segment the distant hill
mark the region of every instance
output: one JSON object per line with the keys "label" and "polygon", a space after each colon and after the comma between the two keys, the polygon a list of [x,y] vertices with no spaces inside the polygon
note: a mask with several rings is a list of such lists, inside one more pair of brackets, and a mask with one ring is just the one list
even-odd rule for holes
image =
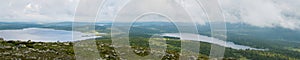
{"label": "distant hill", "polygon": [[[300,31],[292,30],[278,27],[272,28],[264,28],[253,26],[247,24],[235,23],[227,23],[227,36],[230,37],[244,37],[257,38],[267,40],[274,40],[289,41],[296,42],[300,43],[300,36]],[[166,22],[138,22],[132,24],[132,28],[130,30],[131,33],[135,33],[136,34],[140,33],[145,34],[150,34],[169,33],[177,33],[178,31],[176,27],[177,26],[172,23]],[[14,29],[33,28],[49,28],[63,30],[72,30],[73,22],[64,22],[50,23],[42,24],[23,22],[0,22],[0,30]],[[95,23],[96,31],[107,33],[109,33],[112,24],[111,22],[105,23],[101,23],[97,22],[99,23]],[[204,25],[197,25],[198,27],[199,34],[204,35],[210,36],[211,34],[209,33],[211,33],[209,24],[208,23]],[[76,26],[82,26],[90,24],[91,23],[81,22],[75,22]],[[114,23],[114,25],[121,26],[129,23]],[[181,24],[190,24],[188,23],[178,23]]]}

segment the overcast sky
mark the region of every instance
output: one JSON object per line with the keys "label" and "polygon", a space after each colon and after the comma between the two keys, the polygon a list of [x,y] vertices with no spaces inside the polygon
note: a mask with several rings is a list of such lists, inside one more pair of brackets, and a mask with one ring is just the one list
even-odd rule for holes
{"label": "overcast sky", "polygon": [[[221,6],[227,22],[234,23],[244,23],[249,24],[254,26],[265,27],[281,27],[291,29],[300,29],[300,0],[220,0]],[[78,4],[79,0],[0,0],[0,21],[3,22],[52,22],[69,21],[73,21],[73,18],[75,14],[76,8]],[[103,6],[102,11],[99,15],[100,22],[103,21],[111,21],[113,17],[117,12],[128,0],[107,0]],[[207,21],[205,16],[201,8],[196,5],[198,4],[192,1],[193,0],[188,1],[186,0],[183,5],[189,10],[187,11],[193,11],[192,16],[198,18],[197,22],[200,24],[205,24],[203,23]],[[178,2],[180,0],[173,0]],[[167,2],[165,3],[169,3],[171,2]],[[156,16],[154,20],[157,18]]]}

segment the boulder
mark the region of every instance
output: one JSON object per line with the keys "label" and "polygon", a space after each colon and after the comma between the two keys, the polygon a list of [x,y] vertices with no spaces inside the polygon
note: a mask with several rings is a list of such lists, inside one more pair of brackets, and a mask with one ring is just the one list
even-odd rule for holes
{"label": "boulder", "polygon": [[11,47],[13,46],[4,46],[4,48],[9,49],[13,48]]}
{"label": "boulder", "polygon": [[63,44],[68,46],[69,45],[71,44],[67,42],[63,43]]}
{"label": "boulder", "polygon": [[27,46],[23,44],[19,44],[18,47],[22,47],[23,48],[27,47]]}

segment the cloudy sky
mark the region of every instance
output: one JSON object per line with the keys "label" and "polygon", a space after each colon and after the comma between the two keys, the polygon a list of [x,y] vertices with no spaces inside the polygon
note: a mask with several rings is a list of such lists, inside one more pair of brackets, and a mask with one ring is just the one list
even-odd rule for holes
{"label": "cloudy sky", "polygon": [[[265,27],[281,27],[289,29],[300,29],[300,0],[220,0],[220,3],[227,22],[234,23],[244,23],[249,24],[254,26]],[[69,21],[73,21],[74,19],[73,20],[75,13],[77,5],[78,7],[79,0],[0,0],[0,21],[3,22],[52,22]],[[113,18],[122,7],[122,6],[126,5],[126,2],[130,2],[130,0],[106,0],[103,5],[101,12],[99,12],[98,18],[100,22],[103,21],[111,21]],[[183,4],[187,10],[192,12],[190,16],[196,17],[199,24],[203,24],[207,21],[203,11],[202,11],[201,7],[197,6],[197,3],[193,2],[195,0],[186,0],[179,2],[181,0],[173,0],[173,1]],[[166,4],[171,3],[175,3],[173,2],[166,2]],[[90,12],[88,11],[82,11],[85,12]],[[86,1],[90,1],[92,0],[88,0]]]}
{"label": "cloudy sky", "polygon": [[67,20],[71,20],[71,16],[72,18],[75,10],[76,4],[77,2],[74,0],[0,0],[0,21],[13,21],[11,22],[18,21],[16,22],[22,21],[20,22],[27,21],[31,21],[35,22],[40,21],[40,22],[45,21],[54,21]]}

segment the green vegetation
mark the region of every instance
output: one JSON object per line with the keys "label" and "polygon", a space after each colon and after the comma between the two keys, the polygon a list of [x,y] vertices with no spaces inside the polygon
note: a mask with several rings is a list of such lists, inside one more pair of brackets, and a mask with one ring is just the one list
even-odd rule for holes
{"label": "green vegetation", "polygon": [[[267,51],[253,50],[239,50],[228,48],[226,48],[224,56],[224,60],[248,60],[246,59],[253,60],[300,60],[300,40],[299,42],[300,36],[300,31],[296,31],[280,28],[262,28],[248,25],[238,24],[227,24],[227,41],[233,42],[240,45],[244,45],[262,49],[268,49]],[[11,41],[1,41],[4,39],[0,39],[1,40],[0,47],[0,58],[5,60],[10,59],[47,59],[51,60],[56,59],[69,60],[73,60],[76,58],[74,57],[73,44],[70,42],[33,42]],[[148,41],[152,34],[171,33],[179,33],[175,25],[171,23],[157,22],[151,22],[149,23],[145,22],[143,23],[135,23],[133,27],[132,26],[129,32],[130,36],[131,47],[137,51],[141,51],[144,53],[136,52],[136,54],[141,56],[145,56],[149,54],[149,45]],[[112,47],[111,43],[111,39],[109,34],[111,29],[111,23],[96,23],[99,24],[106,24],[102,26],[95,26],[95,32],[108,33],[108,36],[104,36],[101,38],[97,38],[96,41],[98,48],[100,56],[103,58],[111,60],[119,60],[120,58],[116,52],[114,47]],[[46,28],[62,30],[68,30],[68,31],[72,30],[72,22],[62,22],[60,23],[39,24],[27,23],[0,23],[0,30],[16,29],[31,28]],[[167,41],[167,54],[162,59],[178,59],[179,55],[181,40],[177,40],[180,38],[168,37],[164,38],[173,38]],[[200,48],[200,54],[198,58],[203,60],[207,60],[210,53],[211,45],[210,43],[199,42],[201,43]],[[209,23],[205,25],[199,25],[198,28],[199,34],[207,36],[211,35]],[[113,24],[121,26],[126,23]],[[83,23],[79,26],[83,26],[87,23]],[[196,51],[192,51],[190,52],[199,53]],[[83,41],[88,41],[87,39]]]}
{"label": "green vegetation", "polygon": [[[73,48],[73,44],[70,42],[33,42],[27,41],[29,42],[15,41],[1,41],[0,58],[5,59],[56,59],[62,59],[64,60],[75,59],[74,54]],[[225,56],[224,60],[238,60],[243,59],[264,60],[295,60],[300,59],[300,58],[294,56],[281,53],[275,53],[278,51],[274,50],[267,51],[249,50],[237,50],[229,48],[226,48]],[[98,51],[100,51],[100,53],[101,57],[105,59],[116,60],[120,59],[120,58],[111,45],[111,39],[109,38],[97,38],[96,41],[98,47]],[[149,45],[148,40],[147,38],[139,37],[135,36],[137,37],[132,37],[130,41],[131,42],[131,46],[134,50],[141,51],[145,51],[143,52],[135,52],[136,54],[141,56],[145,56],[149,54]],[[170,39],[166,41],[168,45],[167,48],[167,53],[163,58],[163,60],[170,59],[175,59],[177,60],[179,58],[180,48],[180,43],[181,41],[177,39]],[[201,42],[200,49],[200,54],[198,58],[199,59],[207,60],[210,50],[210,45],[212,44]],[[197,52],[195,51],[191,51],[195,53]],[[85,40],[83,41],[87,41],[89,40]],[[182,42],[186,42],[188,41],[184,41]]]}
{"label": "green vegetation", "polygon": [[6,60],[13,59],[11,60],[20,59],[43,59],[41,60],[48,59],[62,59],[66,60],[70,59],[74,59],[73,57],[74,55],[72,47],[72,43],[68,42],[33,42],[27,41],[29,42],[19,41],[1,41],[0,46],[1,47],[0,50],[1,53],[0,54],[1,57],[0,58]]}

